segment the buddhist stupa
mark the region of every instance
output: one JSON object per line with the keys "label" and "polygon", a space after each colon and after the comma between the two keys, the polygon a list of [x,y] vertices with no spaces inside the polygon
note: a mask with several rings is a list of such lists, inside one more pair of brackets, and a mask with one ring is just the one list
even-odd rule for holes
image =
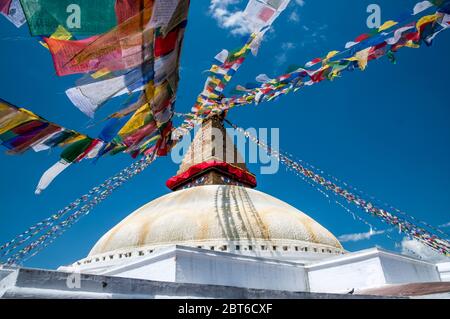
{"label": "buddhist stupa", "polygon": [[405,296],[450,298],[450,274],[450,263],[436,264],[377,248],[353,252],[346,251],[333,234],[303,212],[280,200],[255,189],[256,178],[247,168],[219,117],[213,117],[203,122],[184,158],[176,175],[167,181],[171,193],[153,200],[132,213],[100,238],[86,257],[68,266],[60,266],[57,271],[7,267],[0,268],[0,298],[229,298],[234,299],[255,298],[372,298],[368,295],[387,296]]}
{"label": "buddhist stupa", "polygon": [[227,133],[219,117],[212,117],[202,124],[187,152],[176,176],[168,180],[167,185],[173,192],[152,201],[135,211],[105,234],[94,246],[85,260],[100,264],[127,255],[143,255],[171,245],[179,245],[253,256],[274,257],[285,260],[309,261],[344,253],[343,248],[337,239],[326,229],[310,217],[285,202],[255,189],[257,179],[248,170],[233,142]]}

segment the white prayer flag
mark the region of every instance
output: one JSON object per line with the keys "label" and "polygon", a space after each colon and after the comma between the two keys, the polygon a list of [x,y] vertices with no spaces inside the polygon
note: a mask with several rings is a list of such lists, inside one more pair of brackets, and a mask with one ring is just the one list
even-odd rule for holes
{"label": "white prayer flag", "polygon": [[270,81],[272,79],[270,78],[265,74],[260,74],[256,77],[256,81],[261,83],[265,83]]}
{"label": "white prayer flag", "polygon": [[10,5],[9,9],[8,14],[1,13],[4,15],[4,16],[18,28],[20,28],[26,22],[26,18],[23,11],[19,0],[13,0]]}
{"label": "white prayer flag", "polygon": [[150,28],[154,28],[163,26],[167,26],[171,19],[178,5],[179,0],[157,0],[154,4],[152,16],[148,26]]}
{"label": "white prayer flag", "polygon": [[42,176],[39,182],[35,191],[37,195],[41,194],[43,190],[45,190],[56,177],[68,167],[71,163],[65,161],[61,159],[60,161],[59,161],[47,170]]}
{"label": "white prayer flag", "polygon": [[216,60],[221,63],[223,64],[227,59],[229,55],[229,51],[225,49],[224,49],[215,56],[215,60]]}
{"label": "white prayer flag", "polygon": [[46,142],[53,138],[55,135],[60,134],[61,131],[65,131],[63,130],[65,129],[61,128],[60,129],[48,136],[47,136],[43,139],[38,141],[31,146],[34,151],[37,152],[43,151],[52,148],[44,143]]}
{"label": "white prayer flag", "polygon": [[267,27],[271,25],[276,19],[285,9],[290,2],[290,0],[250,0],[244,12],[244,16],[249,23],[252,32],[258,32]]}

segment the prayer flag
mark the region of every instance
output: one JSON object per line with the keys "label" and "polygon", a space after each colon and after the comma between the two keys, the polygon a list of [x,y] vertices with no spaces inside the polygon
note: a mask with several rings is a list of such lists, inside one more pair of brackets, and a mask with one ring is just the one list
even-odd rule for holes
{"label": "prayer flag", "polygon": [[226,63],[224,62],[228,59],[229,53],[229,51],[224,49],[215,56],[215,60],[216,60],[221,64]]}
{"label": "prayer flag", "polygon": [[143,90],[145,84],[154,78],[153,63],[146,63],[144,66],[129,70],[122,75],[108,79],[102,80],[71,88],[65,92],[73,104],[81,111],[89,117],[93,118],[96,111],[102,104],[111,99],[118,96]]}
{"label": "prayer flag", "polygon": [[26,21],[26,19],[19,0],[10,0],[8,1],[3,1],[3,10],[1,7],[2,3],[0,1],[0,12],[11,22],[18,28],[20,28]]}
{"label": "prayer flag", "polygon": [[0,0],[0,12],[3,13],[7,14],[8,12],[9,7],[10,7],[12,0]]}
{"label": "prayer flag", "polygon": [[54,179],[68,167],[71,163],[62,159],[59,161],[51,167],[43,174],[38,183],[35,193],[37,195],[41,194],[41,192],[47,188]]}
{"label": "prayer flag", "polygon": [[154,8],[154,12],[151,19],[149,23],[149,27],[154,28],[168,25],[179,3],[179,0],[155,0]]}
{"label": "prayer flag", "polygon": [[79,156],[91,145],[93,140],[90,138],[83,136],[85,137],[71,144],[67,147],[65,148],[61,154],[61,158],[67,162],[71,163],[77,161]]}
{"label": "prayer flag", "polygon": [[390,20],[386,22],[378,29],[378,32],[381,32],[386,30],[398,24],[399,23],[391,20]]}
{"label": "prayer flag", "polygon": [[115,9],[116,0],[24,0],[20,0],[29,26],[30,31],[33,36],[48,35],[53,34],[57,27],[61,25],[70,32],[75,35],[88,35],[105,33],[116,25],[117,21]]}
{"label": "prayer flag", "polygon": [[305,66],[308,67],[308,68],[313,66],[321,62],[322,60],[321,58],[317,58],[312,60],[311,61],[306,63]]}

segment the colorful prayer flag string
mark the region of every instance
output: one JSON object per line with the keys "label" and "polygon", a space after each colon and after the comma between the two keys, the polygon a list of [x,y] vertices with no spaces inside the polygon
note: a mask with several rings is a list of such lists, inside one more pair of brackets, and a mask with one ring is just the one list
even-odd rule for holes
{"label": "colorful prayer flag string", "polygon": [[[30,258],[47,246],[71,227],[82,217],[88,214],[97,205],[109,197],[112,193],[126,182],[146,169],[157,157],[155,148],[153,154],[144,157],[139,160],[98,186],[95,187],[87,193],[68,205],[64,209],[34,225],[10,241],[0,246],[1,257],[6,257],[10,256],[7,261],[8,264],[17,264],[23,262],[25,258]],[[70,211],[74,212],[67,216]],[[29,243],[24,247],[25,243]]]}
{"label": "colorful prayer flag string", "polygon": [[344,199],[360,208],[375,217],[379,218],[384,222],[397,228],[402,232],[428,246],[438,252],[446,256],[450,256],[450,243],[443,239],[422,228],[383,209],[376,207],[372,203],[324,178],[320,175],[293,160],[280,151],[274,150],[249,132],[237,126],[226,120],[233,128],[244,135],[248,139],[259,146],[270,155],[277,159],[283,164],[302,175],[316,184],[321,186],[328,191]]}
{"label": "colorful prayer flag string", "polygon": [[[419,48],[422,42],[429,46],[441,32],[450,28],[450,0],[443,0],[434,2],[438,7],[436,13],[418,18],[416,16],[430,7],[416,5],[414,12],[410,17],[415,17],[416,21],[408,23],[399,27],[397,23],[385,23],[375,34],[358,37],[358,41],[347,45],[344,51],[332,51],[323,58],[319,58],[306,63],[305,67],[297,68],[293,71],[272,79],[265,75],[257,76],[258,81],[262,81],[262,84],[249,87],[238,86],[239,91],[244,91],[244,95],[221,99],[217,102],[211,101],[193,109],[196,117],[203,117],[223,112],[242,105],[253,104],[257,105],[264,101],[271,101],[289,93],[297,91],[305,86],[310,86],[326,80],[332,80],[342,75],[343,71],[364,70],[370,61],[378,59],[385,56],[395,63],[395,53],[402,47]],[[307,69],[319,64],[319,69]],[[391,28],[391,32],[385,32]]]}
{"label": "colorful prayer flag string", "polygon": [[[450,238],[449,234],[444,231],[443,230],[415,217],[408,214],[388,203],[382,201],[374,196],[369,194],[358,188],[326,172],[322,169],[303,160],[296,157],[290,153],[284,152],[285,155],[289,157],[293,160],[300,163],[304,166],[310,168],[310,169],[319,173],[323,176],[326,176],[338,184],[343,186],[347,188],[353,192],[361,196],[369,199],[377,204],[377,206],[381,206],[396,213],[400,214],[414,223],[423,225],[434,231],[439,233],[447,239]],[[298,175],[299,177],[304,178],[304,175]]]}

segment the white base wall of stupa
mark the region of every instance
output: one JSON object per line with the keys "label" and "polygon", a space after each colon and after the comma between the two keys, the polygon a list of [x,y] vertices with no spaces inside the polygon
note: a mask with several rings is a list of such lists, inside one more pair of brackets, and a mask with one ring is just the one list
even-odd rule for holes
{"label": "white base wall of stupa", "polygon": [[441,263],[438,263],[437,266],[441,276],[441,280],[443,281],[450,282],[450,262],[445,262]]}
{"label": "white base wall of stupa", "polygon": [[377,248],[373,248],[340,256],[316,263],[307,266],[310,288],[312,292],[344,293],[353,290],[361,290],[392,285],[414,283],[437,282],[441,281],[440,275],[437,265],[406,256],[390,252]]}
{"label": "white base wall of stupa", "polygon": [[174,245],[157,251],[150,255],[139,258],[134,258],[120,264],[103,265],[101,269],[95,264],[91,266],[84,264],[80,266],[59,267],[59,271],[88,273],[107,276],[112,276],[161,281],[215,285],[249,288],[291,291],[309,291],[307,274],[303,263],[294,262],[242,255],[183,246]]}
{"label": "white base wall of stupa", "polygon": [[90,274],[169,282],[227,286],[288,291],[335,293],[345,293],[353,290],[362,290],[396,284],[401,284],[425,282],[437,282],[441,281],[438,267],[434,264],[375,248],[333,257],[320,261],[304,263],[242,255],[182,246],[171,246],[157,251],[150,255],[130,259],[119,263],[98,265],[92,264],[75,265],[66,267],[61,267],[57,270],[68,272],[78,272]]}

